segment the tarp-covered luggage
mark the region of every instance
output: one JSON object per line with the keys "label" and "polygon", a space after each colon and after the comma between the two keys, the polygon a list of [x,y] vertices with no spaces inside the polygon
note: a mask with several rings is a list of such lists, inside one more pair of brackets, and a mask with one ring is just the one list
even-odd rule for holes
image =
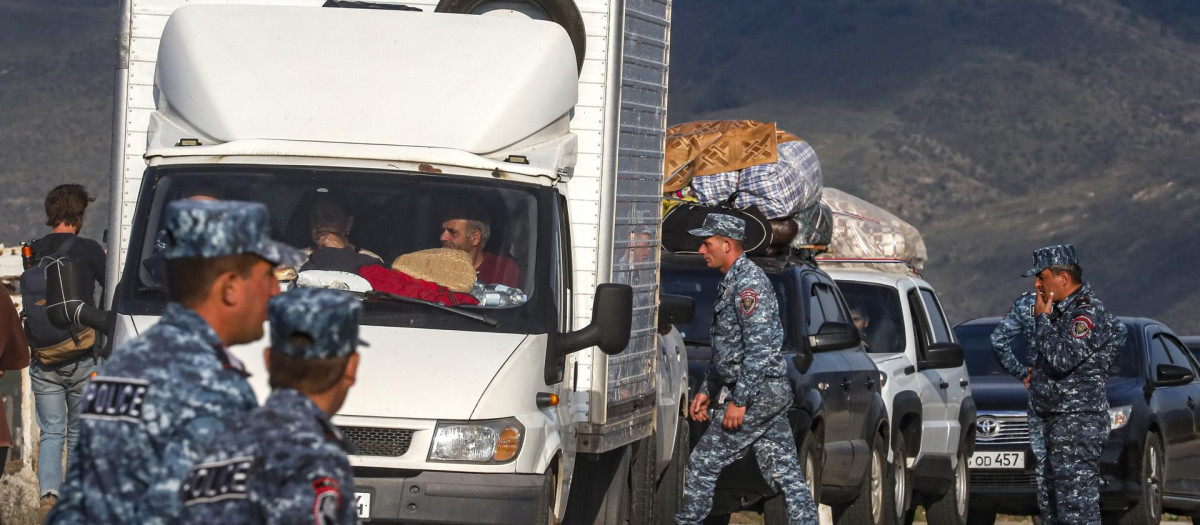
{"label": "tarp-covered luggage", "polygon": [[692,182],[692,187],[699,202],[706,204],[713,204],[723,201],[735,191],[740,191],[734,205],[742,208],[754,205],[769,219],[786,218],[794,213],[810,208],[819,201],[823,177],[816,153],[805,140],[778,143],[777,147],[778,161],[744,168],[740,170],[696,177]]}
{"label": "tarp-covered luggage", "polygon": [[817,261],[823,266],[869,267],[883,271],[907,273],[921,271],[927,258],[926,247],[922,237],[917,229],[889,212],[862,199],[833,188],[824,188],[822,202],[829,206],[833,214],[832,240],[828,253],[818,257]]}

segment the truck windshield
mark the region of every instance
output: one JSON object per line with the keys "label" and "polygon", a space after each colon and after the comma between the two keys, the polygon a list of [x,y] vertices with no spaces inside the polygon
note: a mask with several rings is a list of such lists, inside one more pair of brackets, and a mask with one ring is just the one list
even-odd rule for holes
{"label": "truck windshield", "polygon": [[[1009,375],[995,357],[990,337],[997,324],[988,323],[964,325],[955,328],[955,333],[963,349],[969,374],[973,376],[996,375],[1005,376]],[[1110,377],[1137,377],[1138,372],[1136,356],[1137,348],[1136,337],[1129,336],[1118,357],[1110,368]],[[1028,346],[1024,338],[1019,335],[1014,344],[1014,354],[1023,365],[1029,366]],[[1134,333],[1134,328],[1130,326],[1130,334]]]}
{"label": "truck windshield", "polygon": [[890,353],[903,352],[905,348],[905,325],[899,295],[895,288],[875,284],[847,281],[838,281],[837,285],[842,292],[851,312],[852,320],[861,333],[870,353]]}
{"label": "truck windshield", "polygon": [[[161,221],[166,202],[183,199],[249,200],[264,203],[270,210],[272,237],[304,250],[308,259],[299,265],[275,270],[282,287],[326,287],[364,293],[364,324],[479,330],[484,325],[445,309],[427,308],[420,301],[471,311],[498,322],[486,330],[535,334],[543,316],[532,314],[532,305],[538,302],[539,283],[549,281],[538,276],[539,262],[537,241],[539,224],[553,224],[538,213],[551,214],[551,189],[486,178],[358,169],[242,165],[153,167],[146,172],[122,282],[128,313],[153,313],[166,302],[165,261],[161,253],[167,240]],[[418,300],[405,302],[372,300],[387,295]]]}

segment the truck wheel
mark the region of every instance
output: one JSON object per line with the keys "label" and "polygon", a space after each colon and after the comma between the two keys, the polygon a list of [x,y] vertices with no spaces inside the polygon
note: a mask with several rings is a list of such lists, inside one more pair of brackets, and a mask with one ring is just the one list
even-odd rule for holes
{"label": "truck wheel", "polygon": [[679,511],[681,505],[684,485],[684,476],[690,452],[689,437],[689,425],[684,416],[680,415],[678,420],[674,446],[672,457],[662,475],[658,481],[655,493],[656,521],[662,525],[673,525],[673,516]]}
{"label": "truck wheel", "polygon": [[1161,439],[1155,433],[1151,433],[1146,436],[1139,475],[1141,490],[1135,503],[1119,517],[1119,525],[1134,525],[1157,524],[1162,518],[1162,486],[1165,461]]}
{"label": "truck wheel", "polygon": [[944,494],[927,506],[927,520],[930,525],[966,525],[968,516],[969,474],[967,467],[967,458],[965,452],[966,447],[960,444],[957,456],[957,463],[954,473],[955,478],[950,488]]}
{"label": "truck wheel", "polygon": [[888,496],[885,505],[889,511],[889,516],[893,516],[897,523],[904,523],[906,519],[906,514],[911,502],[912,489],[911,484],[911,473],[907,465],[907,447],[904,432],[898,432],[893,437],[893,454],[894,460],[889,469],[888,483],[889,487]]}
{"label": "truck wheel", "polygon": [[555,516],[554,511],[555,493],[556,485],[554,475],[549,471],[544,474],[543,488],[536,502],[538,514],[534,524],[540,524],[554,525]]}
{"label": "truck wheel", "polygon": [[[819,505],[820,501],[819,491],[820,487],[821,458],[819,445],[815,436],[808,432],[798,448],[798,460],[804,476],[805,482],[808,486],[814,500],[814,505]],[[764,519],[764,525],[785,525],[789,522],[785,497],[781,494],[764,501],[763,515]]]}
{"label": "truck wheel", "polygon": [[860,483],[858,496],[853,502],[835,511],[834,519],[837,525],[881,525],[890,517],[885,513],[884,500],[889,496],[885,495],[886,461],[886,446],[882,435],[876,434],[872,446],[868,473]]}
{"label": "truck wheel", "polygon": [[655,510],[654,494],[656,474],[656,437],[652,435],[634,443],[629,468],[629,525],[655,525],[654,509]]}

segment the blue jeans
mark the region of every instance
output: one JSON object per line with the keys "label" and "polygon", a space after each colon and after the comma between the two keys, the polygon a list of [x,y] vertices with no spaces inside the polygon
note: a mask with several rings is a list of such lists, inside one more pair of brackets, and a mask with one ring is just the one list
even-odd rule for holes
{"label": "blue jeans", "polygon": [[74,362],[58,365],[44,365],[34,358],[29,369],[37,419],[40,430],[37,469],[40,495],[52,494],[57,496],[63,480],[63,447],[65,439],[69,451],[73,450],[78,442],[80,401],[87,379],[98,366],[97,358],[88,356]]}

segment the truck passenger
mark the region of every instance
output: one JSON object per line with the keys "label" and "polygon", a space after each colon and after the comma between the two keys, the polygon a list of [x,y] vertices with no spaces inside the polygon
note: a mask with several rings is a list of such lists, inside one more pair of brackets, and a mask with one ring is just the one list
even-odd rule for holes
{"label": "truck passenger", "polygon": [[477,272],[477,280],[482,283],[491,284],[501,284],[513,288],[520,288],[520,270],[516,262],[507,257],[488,253],[483,250],[491,234],[491,228],[481,215],[465,211],[461,208],[453,211],[445,217],[440,238],[443,247],[458,249],[470,255]]}
{"label": "truck passenger", "polygon": [[302,250],[307,257],[306,261],[300,266],[299,270],[328,270],[355,273],[362,265],[382,264],[382,259],[376,254],[368,250],[357,247],[350,241],[349,235],[354,223],[354,218],[338,198],[328,193],[318,193],[311,203],[308,216],[310,232],[313,245]]}

